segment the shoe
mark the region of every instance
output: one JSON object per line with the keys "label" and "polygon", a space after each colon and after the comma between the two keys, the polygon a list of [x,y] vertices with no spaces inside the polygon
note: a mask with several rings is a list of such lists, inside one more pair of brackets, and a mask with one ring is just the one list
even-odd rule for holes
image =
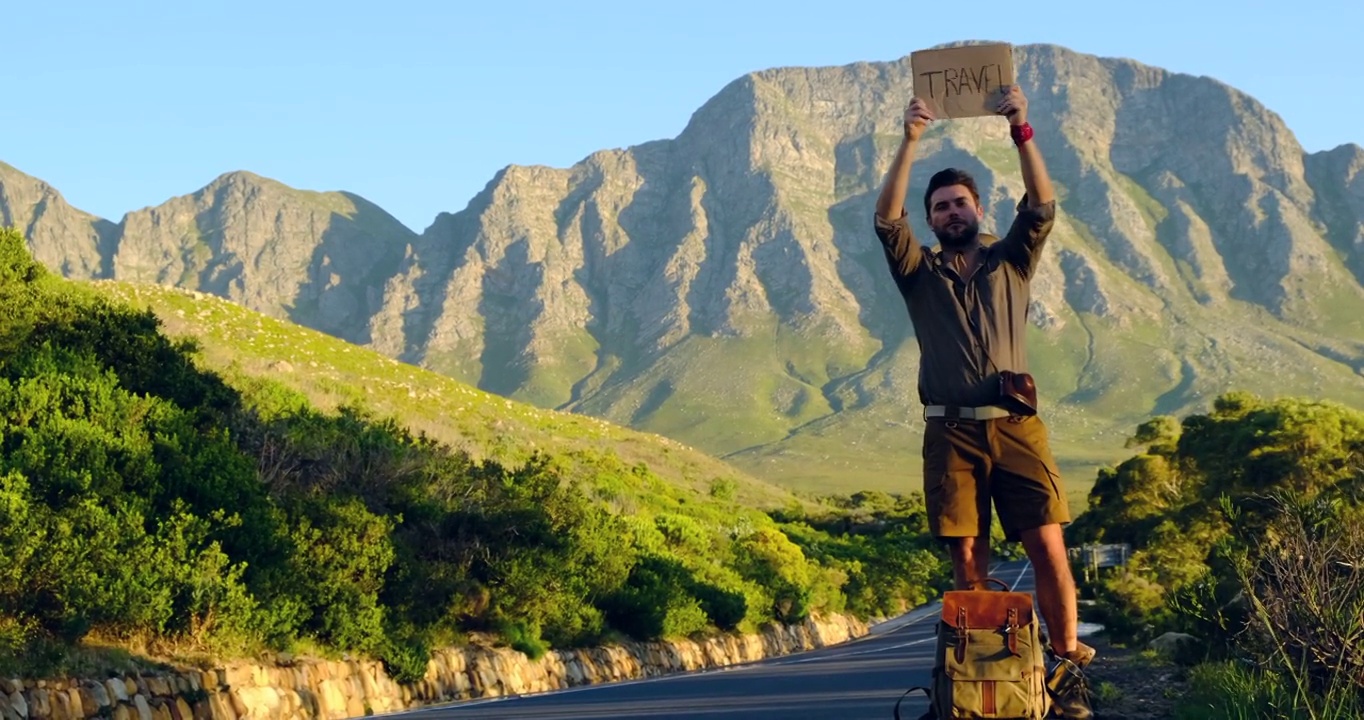
{"label": "shoe", "polygon": [[1066,654],[1064,657],[1072,662],[1082,670],[1088,666],[1097,653],[1096,649],[1081,642],[1077,642],[1077,649]]}
{"label": "shoe", "polygon": [[1091,720],[1093,716],[1090,693],[1084,670],[1096,655],[1095,649],[1084,644],[1080,643],[1075,651],[1058,656],[1053,652],[1049,652],[1057,661],[1049,675],[1046,683],[1049,695],[1052,699],[1052,708],[1049,717],[1071,720]]}

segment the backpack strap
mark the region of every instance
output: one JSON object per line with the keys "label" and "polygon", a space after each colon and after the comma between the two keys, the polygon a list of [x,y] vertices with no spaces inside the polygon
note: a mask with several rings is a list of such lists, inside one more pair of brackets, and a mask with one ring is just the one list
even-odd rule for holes
{"label": "backpack strap", "polygon": [[956,659],[958,663],[964,663],[966,654],[966,648],[968,641],[968,630],[966,609],[964,605],[958,608],[958,620],[956,630],[956,638],[957,640],[955,650]]}
{"label": "backpack strap", "polygon": [[[922,691],[924,695],[931,700],[929,688],[921,686],[913,687],[906,691],[896,703],[894,707],[894,720],[902,720],[900,712],[900,705],[907,696],[916,691]],[[920,716],[917,720],[938,720],[931,703],[928,711],[924,714]]]}
{"label": "backpack strap", "polygon": [[1007,623],[1004,629],[1007,639],[1010,652],[1015,656],[1019,655],[1017,644],[1017,640],[1020,629],[1018,611],[1016,608],[1010,608],[1007,613]]}
{"label": "backpack strap", "polygon": [[1008,592],[1012,590],[1011,586],[996,578],[989,577],[976,581],[971,584],[972,589],[985,584],[987,586],[991,584],[998,585],[1003,591]]}

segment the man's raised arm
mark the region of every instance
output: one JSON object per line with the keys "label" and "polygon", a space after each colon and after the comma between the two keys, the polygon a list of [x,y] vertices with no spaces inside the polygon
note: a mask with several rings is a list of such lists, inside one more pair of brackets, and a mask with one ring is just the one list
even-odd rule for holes
{"label": "man's raised arm", "polygon": [[1027,120],[1028,102],[1020,87],[1016,85],[1011,87],[998,106],[998,113],[1009,118],[1011,136],[1018,150],[1026,195],[1026,203],[1020,203],[1017,216],[1002,243],[1007,257],[1026,276],[1031,276],[1037,265],[1041,251],[1054,223],[1055,209],[1054,189],[1037,144],[1032,139],[1032,129]]}
{"label": "man's raised arm", "polygon": [[1036,208],[1049,203],[1055,199],[1052,183],[1037,145],[1031,141],[1032,130],[1027,120],[1028,101],[1019,86],[1013,85],[999,104],[998,112],[1009,119],[1011,134],[1020,155],[1021,170],[1030,207]]}
{"label": "man's raised arm", "polygon": [[908,191],[910,171],[919,138],[929,122],[933,120],[932,114],[921,100],[914,98],[904,113],[904,137],[889,169],[876,206],[875,229],[882,243],[893,274],[898,283],[904,280],[917,269],[922,257],[922,245],[912,235],[905,216],[904,199]]}

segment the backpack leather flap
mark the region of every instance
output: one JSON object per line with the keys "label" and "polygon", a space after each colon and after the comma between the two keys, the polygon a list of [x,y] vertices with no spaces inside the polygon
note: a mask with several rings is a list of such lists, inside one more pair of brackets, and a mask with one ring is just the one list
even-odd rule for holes
{"label": "backpack leather flap", "polygon": [[1010,623],[1010,610],[1016,611],[1015,620],[1020,626],[1032,623],[1034,606],[1032,593],[1018,592],[952,590],[945,592],[943,597],[942,620],[957,629],[964,610],[966,628],[975,629],[1003,628]]}
{"label": "backpack leather flap", "polygon": [[945,592],[943,598],[942,621],[953,629],[958,641],[955,648],[959,663],[964,660],[969,630],[997,630],[1006,634],[1010,652],[1018,654],[1016,638],[1020,631],[1034,622],[1033,599],[1031,593],[957,590]]}

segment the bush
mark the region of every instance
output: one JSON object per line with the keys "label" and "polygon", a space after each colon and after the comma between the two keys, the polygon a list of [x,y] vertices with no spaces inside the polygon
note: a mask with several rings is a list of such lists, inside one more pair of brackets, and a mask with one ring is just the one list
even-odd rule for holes
{"label": "bush", "polygon": [[742,590],[725,588],[709,583],[700,582],[693,584],[691,588],[701,607],[712,624],[720,630],[728,631],[735,630],[748,614],[747,597]]}
{"label": "bush", "polygon": [[900,497],[877,492],[855,494],[845,498],[829,498],[828,502],[844,512],[823,518],[789,519],[779,527],[811,561],[840,574],[832,580],[841,590],[843,608],[861,618],[890,616],[926,602],[951,586],[950,563],[941,545],[935,542],[928,533],[926,512],[920,495]]}
{"label": "bush", "polygon": [[1097,589],[1099,620],[1116,639],[1138,642],[1165,631],[1187,632],[1202,638],[1209,663],[1197,669],[1201,695],[1188,706],[1199,716],[1258,716],[1264,707],[1279,711],[1278,717],[1354,717],[1364,692],[1364,576],[1364,525],[1360,524],[1364,474],[1357,459],[1364,455],[1364,414],[1334,403],[1286,399],[1269,402],[1245,393],[1229,393],[1217,399],[1211,414],[1190,416],[1179,423],[1164,419],[1143,424],[1130,444],[1146,447],[1115,469],[1101,474],[1090,498],[1090,509],[1075,531],[1083,541],[1130,542],[1135,548],[1126,572],[1102,578]]}
{"label": "bush", "polygon": [[538,660],[550,649],[541,636],[541,628],[535,622],[503,618],[498,621],[496,628],[498,632],[510,647],[522,653],[532,660]]}
{"label": "bush", "polygon": [[1244,560],[1237,564],[1241,590],[1250,607],[1237,645],[1262,664],[1276,667],[1309,693],[1324,697],[1331,691],[1345,686],[1364,697],[1364,552],[1364,528],[1357,523],[1343,522],[1339,498],[1309,500],[1279,496],[1269,499],[1277,509],[1265,535],[1248,540]]}
{"label": "bush", "polygon": [[1320,697],[1307,697],[1298,692],[1290,678],[1281,673],[1233,661],[1219,661],[1193,667],[1189,673],[1190,688],[1188,694],[1178,702],[1176,717],[1180,720],[1245,720],[1261,718],[1279,720],[1355,720],[1364,715],[1364,705],[1356,692],[1345,686],[1335,686]]}
{"label": "bush", "polygon": [[648,640],[689,635],[705,628],[707,619],[698,599],[689,590],[694,581],[690,572],[675,559],[656,555],[644,556],[633,568],[625,584],[608,598],[606,614],[611,624],[637,639]]}
{"label": "bush", "polygon": [[[733,504],[737,483],[721,477],[699,492],[668,486],[641,465],[629,466],[608,453],[555,456],[534,453],[516,467],[483,461],[351,405],[326,413],[267,378],[229,383],[198,366],[195,345],[165,337],[154,314],[121,306],[78,284],[61,280],[32,260],[18,232],[0,231],[0,478],[0,668],[34,672],[59,666],[61,652],[89,637],[143,641],[152,649],[234,655],[309,647],[377,656],[401,680],[419,679],[436,644],[477,631],[493,633],[533,658],[550,648],[595,643],[619,630],[643,639],[752,628],[770,620],[797,622],[813,612],[885,612],[926,597],[942,566],[924,547],[922,514],[914,501],[871,493],[849,501],[850,512],[874,517],[871,535],[849,526],[785,530],[771,518]],[[601,477],[610,501],[596,502],[581,483]],[[647,507],[624,495],[649,493]]]}
{"label": "bush", "polygon": [[1103,579],[1096,590],[1095,606],[1091,619],[1103,627],[1107,635],[1117,642],[1125,644],[1138,644],[1150,639],[1168,626],[1165,588],[1139,574],[1113,574]]}

